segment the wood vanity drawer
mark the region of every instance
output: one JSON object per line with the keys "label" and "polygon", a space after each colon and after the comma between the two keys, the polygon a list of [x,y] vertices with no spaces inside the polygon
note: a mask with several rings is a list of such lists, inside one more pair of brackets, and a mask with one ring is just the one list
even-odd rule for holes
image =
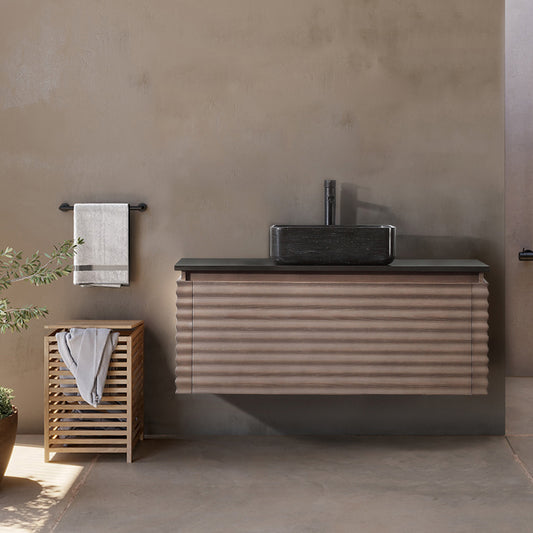
{"label": "wood vanity drawer", "polygon": [[412,274],[371,276],[363,274],[335,276],[275,275],[213,274],[179,281],[177,291],[177,328],[176,387],[178,393],[265,394],[486,394],[488,382],[488,287],[483,275]]}

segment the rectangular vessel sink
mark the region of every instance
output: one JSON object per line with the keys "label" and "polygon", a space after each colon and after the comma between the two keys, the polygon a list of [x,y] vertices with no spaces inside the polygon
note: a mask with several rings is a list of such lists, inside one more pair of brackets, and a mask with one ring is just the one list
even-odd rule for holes
{"label": "rectangular vessel sink", "polygon": [[328,265],[385,265],[390,263],[394,260],[396,228],[390,225],[272,225],[270,229],[270,255],[273,261],[279,264]]}

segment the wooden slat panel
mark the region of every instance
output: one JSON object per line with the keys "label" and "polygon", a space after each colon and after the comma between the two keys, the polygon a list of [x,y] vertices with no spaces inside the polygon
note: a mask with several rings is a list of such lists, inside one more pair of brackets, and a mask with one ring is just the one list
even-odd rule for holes
{"label": "wooden slat panel", "polygon": [[[402,386],[406,388],[437,385],[442,387],[451,386],[460,386],[471,387],[470,371],[463,376],[394,376],[388,375],[382,376],[374,375],[366,376],[357,374],[336,376],[330,380],[326,375],[282,375],[274,376],[255,375],[249,376],[233,375],[228,381],[236,387],[243,386],[250,386],[256,384],[262,387],[279,386],[283,385],[289,387],[309,386],[313,385],[322,388],[346,387],[358,385],[371,387],[378,386]],[[217,376],[200,375],[194,377],[194,387],[204,387],[215,386],[221,379]]]}
{"label": "wooden slat panel", "polygon": [[[79,409],[85,409],[90,407],[81,396],[74,394],[68,396],[63,394],[58,395],[51,394],[51,400],[56,402],[62,400],[60,401],[77,402],[82,402],[76,407]],[[105,402],[126,402],[126,395],[113,394],[107,395],[104,393],[102,400]],[[107,406],[103,407],[103,403],[96,408],[107,408]]]}
{"label": "wooden slat panel", "polygon": [[[70,371],[68,370],[52,370],[48,372],[49,376],[55,378],[59,378],[60,376],[64,376],[68,378],[72,375]],[[119,371],[115,370],[108,370],[107,376],[108,378],[112,378],[116,377],[120,378],[125,375],[124,372]]]}
{"label": "wooden slat panel", "polygon": [[[484,322],[488,322],[488,310],[471,310],[466,303],[462,303],[461,307],[445,309],[441,308],[375,308],[365,308],[345,306],[341,308],[294,306],[289,306],[273,308],[254,306],[241,306],[234,308],[224,308],[224,316],[228,319],[245,319],[249,320],[266,319],[289,319],[303,320],[312,319],[349,320],[361,319],[366,320],[393,320],[397,319],[410,320],[430,320],[446,322],[468,320],[472,319]],[[194,312],[195,322],[203,320],[212,320],[217,311],[212,308],[195,306]]]}
{"label": "wooden slat panel", "polygon": [[[258,305],[250,306],[225,307],[224,312],[225,319],[245,319],[250,321],[271,319],[276,320],[322,320],[339,321],[362,320],[423,320],[444,322],[469,320],[471,315],[471,308],[463,302],[459,308],[426,308],[380,307],[376,306],[367,308],[355,307],[346,304],[343,308],[331,307],[326,307],[327,302],[322,306],[307,306],[303,301],[301,305],[281,306],[271,308]],[[220,312],[217,308],[195,305],[194,314],[195,324],[204,320],[213,320],[216,314]],[[480,318],[488,318],[488,313],[479,311]]]}
{"label": "wooden slat panel", "polygon": [[[330,353],[327,357],[327,366],[334,368],[340,365],[363,365],[368,364],[394,367],[399,366],[438,365],[444,366],[457,365],[486,364],[486,358],[480,357],[474,361],[466,349],[463,353],[441,354],[378,352],[371,353],[359,352],[354,352],[353,347],[349,347],[344,353]],[[286,366],[291,365],[301,368],[305,365],[312,367],[323,365],[325,357],[323,352],[313,353],[293,353],[281,351],[277,353],[209,353],[203,354],[195,360],[195,367],[202,367],[202,372],[206,371],[208,366],[220,366],[224,367],[230,365],[248,366],[252,367],[264,365]]]}
{"label": "wooden slat panel", "polygon": [[[48,416],[48,409],[50,388],[49,383],[48,377],[46,371],[44,373],[44,411],[45,429]],[[44,435],[44,458],[45,462],[48,462],[50,458],[50,449],[49,442],[50,438],[49,434],[45,430]],[[48,338],[46,335],[44,338],[44,367],[46,368],[48,364],[50,353]]]}
{"label": "wooden slat panel", "polygon": [[[119,336],[117,340],[117,344],[115,350],[120,352],[120,351],[124,352],[126,348],[127,344],[127,339],[130,337],[124,336]],[[58,347],[58,345],[57,341],[54,336],[54,338],[49,338],[49,344],[51,351],[57,351]]]}
{"label": "wooden slat panel", "polygon": [[310,385],[295,384],[291,385],[289,393],[287,385],[277,386],[267,386],[263,384],[246,385],[224,384],[217,383],[204,386],[195,385],[195,393],[226,394],[265,394],[278,395],[291,394],[318,395],[322,394],[331,395],[358,395],[363,394],[386,395],[468,395],[472,394],[470,383],[466,386],[453,386],[449,384],[424,386],[413,386],[408,389],[403,385],[370,386],[357,385],[343,386],[339,385],[322,387],[316,384]]}
{"label": "wooden slat panel", "polygon": [[206,319],[198,319],[195,315],[194,320],[195,339],[197,331],[234,331],[238,332],[283,331],[291,330],[300,331],[317,331],[325,333],[332,331],[371,331],[399,333],[404,332],[428,332],[443,331],[447,333],[455,333],[460,332],[468,336],[471,330],[470,316],[466,318],[434,320],[419,318],[415,320],[407,318],[362,318],[352,319],[345,317],[341,319],[331,319],[317,316],[311,319],[293,318],[284,317],[283,319],[258,317],[252,318],[229,318],[225,315],[222,323],[216,314]]}
{"label": "wooden slat panel", "polygon": [[128,350],[129,356],[127,364],[127,379],[128,383],[127,390],[127,414],[126,418],[127,426],[125,430],[127,438],[127,452],[126,458],[128,463],[132,463],[132,437],[133,421],[132,394],[133,390],[132,375],[132,366],[133,362],[132,347],[132,340],[130,336],[128,340]]}
{"label": "wooden slat panel", "polygon": [[276,365],[272,363],[258,364],[227,364],[201,365],[201,371],[195,369],[195,383],[201,379],[238,379],[246,377],[261,377],[275,381],[279,378],[286,377],[301,377],[302,381],[309,377],[322,376],[326,378],[338,378],[359,376],[364,377],[398,376],[413,377],[417,376],[438,377],[450,376],[469,377],[472,366],[470,360],[461,365],[439,364],[433,364],[421,363],[417,365],[391,364],[358,364],[352,363],[341,365],[332,365],[323,362],[315,365],[281,364]]}
{"label": "wooden slat panel", "polygon": [[[116,370],[117,369],[123,369],[125,372],[126,366],[126,359],[111,359],[109,368]],[[64,362],[56,359],[54,360],[51,359],[48,366],[51,369],[66,370],[67,368]]]}
{"label": "wooden slat panel", "polygon": [[[279,344],[309,341],[320,341],[331,345],[361,343],[382,343],[399,344],[412,342],[445,343],[470,342],[470,328],[463,332],[452,331],[448,332],[439,331],[435,332],[421,329],[390,331],[385,328],[363,328],[359,331],[354,329],[342,329],[335,331],[325,328],[320,330],[303,327],[298,330],[278,331]],[[274,331],[248,330],[235,328],[226,330],[194,329],[194,337],[193,344],[200,343],[212,343],[215,350],[217,345],[222,345],[226,342],[237,342],[244,341],[262,343],[262,342],[272,341]],[[486,334],[478,333],[479,340],[486,339]],[[193,357],[197,354],[193,351]]]}
{"label": "wooden slat panel", "polygon": [[[369,295],[368,297],[359,297],[357,301],[358,308],[370,311],[384,308],[407,312],[411,309],[454,310],[471,310],[470,298],[459,297],[441,298],[439,302],[419,298],[399,297],[380,303],[376,298]],[[320,296],[308,297],[303,296],[297,299],[289,296],[271,294],[261,297],[260,305],[262,309],[300,307],[322,309],[353,309],[353,302],[345,295],[330,296],[326,299]],[[209,309],[219,307],[228,308],[228,302],[222,297],[204,297],[199,301],[195,300],[194,305],[195,309]],[[234,296],[233,304],[243,309],[253,309],[259,306],[258,296],[251,296],[245,293],[241,297]]]}
{"label": "wooden slat panel", "polygon": [[51,397],[49,401],[49,408],[50,412],[63,411],[93,411],[102,414],[106,414],[107,411],[119,412],[121,413],[125,410],[125,406],[124,402],[106,405],[101,405],[97,407],[93,407],[83,402],[83,404],[79,403],[72,403],[71,398],[61,397],[57,401],[56,397]]}
{"label": "wooden slat panel", "polygon": [[301,341],[292,343],[284,343],[278,339],[271,338],[261,342],[246,341],[248,342],[230,341],[216,345],[212,342],[200,342],[195,339],[194,346],[195,362],[200,361],[204,355],[235,353],[249,353],[251,358],[254,354],[273,353],[306,353],[310,354],[317,353],[327,357],[332,354],[341,353],[370,353],[381,354],[385,353],[402,354],[438,354],[442,355],[463,353],[470,354],[472,345],[469,341],[459,342],[449,342],[438,344],[431,342],[431,340],[421,341],[414,339],[400,343],[392,343],[387,345],[382,342],[375,341],[352,343],[341,342],[334,344],[330,343]]}
{"label": "wooden slat panel", "polygon": [[[67,429],[56,428],[55,426],[51,425],[48,431],[49,431],[50,435],[65,436],[97,436],[102,435],[116,437],[122,437],[126,438],[128,434],[126,429],[120,430],[115,430],[104,427],[101,429],[80,429],[76,428],[71,430]],[[72,442],[76,442],[76,440],[72,438]]]}
{"label": "wooden slat panel", "polygon": [[[381,298],[385,299],[410,298],[429,298],[433,301],[437,298],[462,298],[470,295],[470,285],[458,284],[436,284],[432,283],[422,284],[396,283],[383,282],[359,284],[353,283],[335,283],[303,282],[299,283],[283,282],[194,282],[194,296],[196,304],[196,299],[213,298],[226,298],[232,296],[239,298],[246,296],[253,296],[257,299],[265,297],[276,297],[283,298],[289,296],[311,299],[314,297],[343,298],[360,297]],[[190,284],[190,282],[178,282],[178,286],[182,284]]]}
{"label": "wooden slat panel", "polygon": [[177,282],[177,317],[176,330],[176,364],[179,371],[176,371],[176,386],[179,392],[187,393],[192,392],[192,351],[193,329],[193,284],[190,282]]}
{"label": "wooden slat panel", "polygon": [[[126,444],[126,439],[114,438],[78,438],[71,436],[67,439],[61,439],[62,443],[66,446],[72,446],[78,444],[111,445],[122,444],[122,443]],[[55,436],[58,437],[58,435]]]}
{"label": "wooden slat panel", "polygon": [[[61,385],[63,386],[68,385],[76,385],[76,381],[74,378],[70,379],[70,378],[65,377],[63,378],[50,378],[50,385]],[[116,378],[118,379],[107,379],[104,385],[105,389],[113,386],[123,385],[127,385],[127,379]]]}
{"label": "wooden slat panel", "polygon": [[122,363],[116,363],[112,361],[110,363],[109,369],[119,371],[123,374],[127,371],[127,367],[126,364]]}
{"label": "wooden slat panel", "polygon": [[457,283],[445,283],[428,275],[410,284],[404,276],[401,282],[374,282],[360,283],[340,282],[212,281],[178,282],[177,345],[177,392],[189,392],[189,362],[192,357],[192,388],[193,392],[267,394],[363,394],[478,394],[486,383],[487,353],[487,284],[476,275]]}
{"label": "wooden slat panel", "polygon": [[[487,394],[488,390],[488,322],[473,315],[472,322],[473,339],[472,340],[472,355],[476,354],[476,359],[484,361],[484,365],[475,365],[472,369],[472,394]],[[482,313],[488,313],[488,286],[486,282],[472,285],[472,309]]]}
{"label": "wooden slat panel", "polygon": [[[111,420],[113,424],[121,425],[123,423],[118,420],[125,417],[118,413],[100,413],[55,413],[49,417],[49,420],[56,420],[59,425],[73,425],[73,421],[76,421],[75,425],[93,424],[104,425],[108,423],[105,419],[107,419]],[[104,419],[102,422],[93,419]]]}
{"label": "wooden slat panel", "polygon": [[122,330],[128,329],[133,330],[143,325],[143,322],[138,320],[70,320],[67,322],[61,322],[44,326],[45,329],[60,329],[83,328],[105,328],[115,330]]}
{"label": "wooden slat panel", "polygon": [[66,447],[63,443],[57,444],[53,443],[50,447],[50,452],[61,453],[122,453],[126,453],[126,444],[123,445],[123,447],[100,446],[82,447],[74,447],[70,448]]}
{"label": "wooden slat panel", "polygon": [[[52,364],[61,364],[65,367],[65,363],[62,360],[57,350],[52,350],[51,348],[50,353],[50,358],[49,362]],[[119,353],[113,352],[111,357],[110,362],[125,363],[127,360],[127,352]]]}

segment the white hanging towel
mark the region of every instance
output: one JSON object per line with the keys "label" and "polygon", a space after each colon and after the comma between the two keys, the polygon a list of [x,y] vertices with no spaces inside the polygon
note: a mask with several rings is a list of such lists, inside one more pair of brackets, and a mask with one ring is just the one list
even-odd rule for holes
{"label": "white hanging towel", "polygon": [[74,239],[83,238],[85,243],[78,248],[74,260],[73,284],[77,285],[90,286],[115,287],[129,285],[129,204],[74,204]]}
{"label": "white hanging towel", "polygon": [[75,378],[80,395],[86,402],[95,407],[101,402],[111,356],[118,342],[119,333],[103,328],[73,328],[66,332],[60,332],[56,334],[59,352],[65,364]]}

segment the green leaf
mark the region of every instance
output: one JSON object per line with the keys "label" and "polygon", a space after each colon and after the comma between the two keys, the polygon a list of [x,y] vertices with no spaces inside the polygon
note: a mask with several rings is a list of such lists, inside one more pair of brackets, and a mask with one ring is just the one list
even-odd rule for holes
{"label": "green leaf", "polygon": [[[54,245],[52,252],[43,254],[45,261],[42,260],[38,250],[24,259],[21,251],[17,252],[9,245],[0,251],[0,291],[8,289],[12,283],[25,280],[36,286],[48,284],[71,273],[73,269],[70,259],[75,255],[78,247],[85,242],[80,238],[75,241],[70,240]],[[20,331],[27,328],[30,320],[47,316],[48,310],[44,307],[29,306],[18,308],[10,308],[8,299],[0,298],[0,332],[10,331]]]}

